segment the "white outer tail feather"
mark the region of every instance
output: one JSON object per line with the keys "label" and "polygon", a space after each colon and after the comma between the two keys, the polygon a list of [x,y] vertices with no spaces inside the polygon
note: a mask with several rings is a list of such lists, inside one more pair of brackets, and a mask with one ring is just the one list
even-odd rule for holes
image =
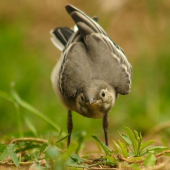
{"label": "white outer tail feather", "polygon": [[[50,39],[55,47],[56,47],[61,51],[63,51],[65,47],[60,41],[61,40],[57,39],[57,37],[53,34],[53,30],[51,30],[50,33],[52,36]],[[75,24],[73,28],[73,29],[75,33],[78,29],[78,28]]]}
{"label": "white outer tail feather", "polygon": [[53,30],[51,30],[50,33],[52,36],[50,39],[55,47],[56,47],[61,51],[63,51],[65,47],[57,38],[53,33]]}

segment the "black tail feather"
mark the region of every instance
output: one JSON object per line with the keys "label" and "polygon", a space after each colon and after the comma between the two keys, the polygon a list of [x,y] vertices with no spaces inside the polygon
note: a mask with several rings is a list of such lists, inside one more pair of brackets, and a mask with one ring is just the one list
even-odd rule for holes
{"label": "black tail feather", "polygon": [[60,42],[65,46],[70,38],[74,32],[70,29],[67,27],[59,27],[55,29],[54,29],[53,33]]}

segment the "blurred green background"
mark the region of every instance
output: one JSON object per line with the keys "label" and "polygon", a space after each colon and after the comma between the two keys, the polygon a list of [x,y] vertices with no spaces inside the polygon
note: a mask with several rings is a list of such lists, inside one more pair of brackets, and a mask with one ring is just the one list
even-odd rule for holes
{"label": "blurred green background", "polygon": [[[79,0],[48,0],[44,1],[32,0],[12,0],[8,1],[0,0],[0,90],[5,92],[10,93],[10,84],[15,81],[15,88],[21,97],[26,101],[41,111],[54,121],[61,127],[66,130],[67,111],[61,104],[53,91],[50,79],[51,71],[60,55],[60,51],[54,47],[50,40],[49,30],[59,26],[65,26],[72,27],[74,24],[70,17],[66,12],[64,6],[67,4],[71,4],[81,9],[91,16],[98,16],[100,25],[105,29],[115,42],[123,48],[129,60],[133,67],[133,83],[131,93],[126,96],[120,96],[110,114],[110,122],[109,131],[110,139],[115,137],[115,133],[125,125],[145,133],[154,126],[159,123],[169,121],[170,117],[170,0],[145,0],[141,1],[131,0],[106,0],[108,1],[98,0],[87,1]],[[12,103],[0,97],[0,130],[1,136],[5,136],[18,133],[16,111]],[[90,139],[90,135],[96,135],[101,138],[104,138],[102,126],[102,120],[98,120],[85,118],[74,112],[73,118],[74,122],[74,133],[84,130],[87,132],[87,140]],[[51,130],[55,130],[50,125],[28,111],[24,109],[20,110],[22,117],[23,127],[26,133],[30,131],[25,122],[25,118],[28,118],[36,128],[39,134],[46,134]]]}

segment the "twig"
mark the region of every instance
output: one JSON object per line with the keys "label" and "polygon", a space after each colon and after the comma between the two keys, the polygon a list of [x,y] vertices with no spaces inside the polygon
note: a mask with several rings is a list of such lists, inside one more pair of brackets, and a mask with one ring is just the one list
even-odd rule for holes
{"label": "twig", "polygon": [[[44,144],[48,144],[48,140],[38,138],[26,137],[24,138],[19,138],[15,139],[10,142],[12,145],[12,143],[25,142],[34,142]],[[61,152],[65,152],[66,150],[67,149],[63,150],[57,147],[57,149]]]}
{"label": "twig", "polygon": [[[17,166],[13,163],[9,162],[1,162],[0,160],[0,165],[2,165],[6,166],[4,165],[9,166]],[[19,162],[19,164],[25,166],[30,165],[36,162],[34,161],[30,161],[32,162]]]}
{"label": "twig", "polygon": [[11,144],[13,143],[24,142],[22,141],[27,142],[32,142],[43,143],[47,144],[49,142],[46,140],[38,138],[27,137],[25,138],[19,138],[15,139],[10,142]]}
{"label": "twig", "polygon": [[[22,166],[27,166],[37,163],[36,161],[29,161],[27,162],[19,162],[19,165]],[[14,163],[7,161],[4,162],[0,161],[0,165],[9,166],[16,166]],[[41,165],[45,165],[46,163],[45,159],[41,159],[43,160],[39,160],[39,162]]]}
{"label": "twig", "polygon": [[166,150],[162,152],[155,155],[157,157],[164,155],[167,153],[170,153],[170,150]]}
{"label": "twig", "polygon": [[125,161],[128,163],[143,163],[145,161],[143,160],[138,160],[134,161],[127,159],[129,158],[124,158],[123,156],[119,154],[118,156],[117,156],[120,160]]}
{"label": "twig", "polygon": [[100,170],[98,169],[105,170],[117,170],[117,168],[104,168],[103,167],[99,168],[95,169],[97,168],[91,168],[88,170]]}
{"label": "twig", "polygon": [[155,167],[147,167],[140,169],[143,170],[162,170],[167,169],[167,165],[169,165],[170,160],[169,159],[161,163],[158,163],[160,164],[153,166]]}
{"label": "twig", "polygon": [[84,163],[91,164],[93,163],[93,161],[88,159],[82,158]]}
{"label": "twig", "polygon": [[[134,161],[129,159],[130,158],[125,158],[121,155],[116,156],[122,161],[126,161],[128,163],[143,163],[144,162],[144,158],[143,160],[138,160]],[[170,153],[170,150],[166,150],[160,153],[156,154],[155,153],[155,157],[157,157],[157,158],[168,153]]]}

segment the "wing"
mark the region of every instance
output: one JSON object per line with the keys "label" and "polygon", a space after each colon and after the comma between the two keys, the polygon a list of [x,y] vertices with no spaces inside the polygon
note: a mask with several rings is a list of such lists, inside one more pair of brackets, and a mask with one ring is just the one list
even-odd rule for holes
{"label": "wing", "polygon": [[115,88],[118,93],[123,94],[127,94],[130,92],[131,86],[131,78],[132,68],[122,52],[115,49],[115,46],[111,46],[111,44],[109,44],[108,39],[107,37],[101,34],[100,34],[92,33],[94,34],[87,35],[85,41],[87,53],[89,57],[93,62],[93,70],[94,68],[93,77],[95,79],[101,79],[108,83],[109,84],[114,88]]}
{"label": "wing", "polygon": [[[92,32],[100,33],[107,36],[110,40],[111,42],[112,40],[112,45],[113,43],[115,47],[116,45],[116,48],[120,50],[124,53],[123,49],[116,44],[107,34],[99,24],[97,23],[98,19],[98,18],[95,17],[93,18],[90,17],[80,10],[75,7],[71,5],[66,5],[66,7],[65,7],[67,11],[75,22],[76,24],[80,22],[81,22],[88,27],[92,30],[94,31]],[[85,32],[84,31],[84,29],[82,32],[80,28],[81,33]]]}
{"label": "wing", "polygon": [[59,77],[59,88],[62,94],[68,99],[74,98],[79,90],[80,91],[85,82],[89,79],[91,71],[90,65],[89,62],[89,57],[87,56],[86,49],[83,43],[79,42],[75,42],[71,44],[70,43],[69,49],[68,47],[64,54],[64,58],[62,66],[60,70]]}
{"label": "wing", "polygon": [[67,12],[68,12],[75,22],[79,29],[80,34],[83,38],[83,41],[81,40],[85,45],[84,49],[85,47],[86,54],[93,64],[91,65],[91,69],[93,69],[93,75],[89,75],[94,78],[98,78],[102,79],[107,82],[116,89],[117,92],[121,94],[127,94],[129,93],[131,88],[132,72],[132,68],[125,55],[123,51],[119,46],[115,44],[102,28],[101,29],[100,25],[91,18],[81,11],[72,6],[68,5],[66,7]]}

